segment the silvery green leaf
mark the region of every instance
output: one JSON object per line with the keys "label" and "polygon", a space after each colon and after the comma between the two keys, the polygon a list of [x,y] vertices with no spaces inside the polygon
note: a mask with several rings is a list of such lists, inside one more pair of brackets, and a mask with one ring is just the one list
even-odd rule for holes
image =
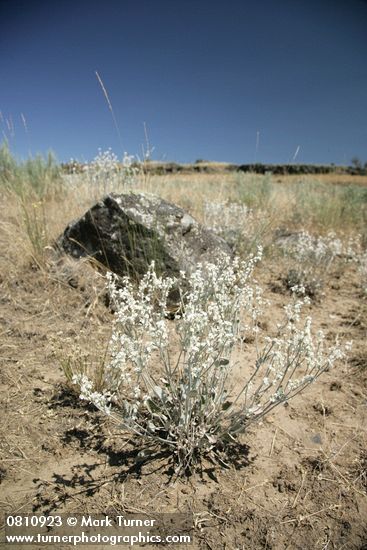
{"label": "silvery green leaf", "polygon": [[161,399],[162,399],[163,392],[161,387],[157,386],[156,387],[155,385],[153,389],[155,394]]}

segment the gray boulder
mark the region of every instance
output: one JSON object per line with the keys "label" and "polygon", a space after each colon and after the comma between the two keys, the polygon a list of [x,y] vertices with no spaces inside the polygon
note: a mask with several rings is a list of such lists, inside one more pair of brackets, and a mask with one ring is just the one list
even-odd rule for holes
{"label": "gray boulder", "polygon": [[223,239],[204,227],[181,208],[154,195],[129,193],[131,194],[110,194],[87,211],[84,216],[68,225],[58,241],[59,246],[75,258],[90,257],[120,276],[128,275],[139,278],[145,273],[149,264],[154,259],[157,273],[167,276],[178,276],[180,271],[190,274],[196,267],[198,263],[219,263],[223,255],[231,255],[231,250]]}

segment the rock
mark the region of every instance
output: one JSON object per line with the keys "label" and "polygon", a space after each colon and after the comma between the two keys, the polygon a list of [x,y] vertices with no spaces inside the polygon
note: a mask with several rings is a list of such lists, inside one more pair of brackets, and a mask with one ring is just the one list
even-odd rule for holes
{"label": "rock", "polygon": [[223,239],[204,227],[181,208],[154,195],[153,194],[110,194],[87,211],[84,216],[68,225],[58,241],[59,246],[75,258],[89,257],[121,276],[127,275],[139,278],[145,273],[150,262],[155,259],[156,271],[160,274],[171,276],[178,276],[180,271],[190,274],[196,267],[198,263],[217,263],[224,255],[231,255],[231,250]]}

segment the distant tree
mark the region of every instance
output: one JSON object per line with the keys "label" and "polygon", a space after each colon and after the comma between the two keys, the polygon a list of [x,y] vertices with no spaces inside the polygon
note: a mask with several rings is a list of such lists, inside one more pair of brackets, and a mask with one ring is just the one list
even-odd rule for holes
{"label": "distant tree", "polygon": [[362,166],[362,164],[359,158],[357,157],[353,157],[351,160],[351,165],[357,170],[361,170]]}

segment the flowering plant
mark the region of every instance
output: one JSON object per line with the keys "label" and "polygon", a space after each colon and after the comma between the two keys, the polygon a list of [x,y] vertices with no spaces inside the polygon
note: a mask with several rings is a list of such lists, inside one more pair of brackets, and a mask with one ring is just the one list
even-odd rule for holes
{"label": "flowering plant", "polygon": [[204,222],[207,227],[214,232],[224,238],[237,255],[244,256],[256,249],[259,243],[265,244],[272,222],[269,218],[269,214],[261,210],[256,210],[250,209],[245,203],[227,202],[204,202]]}
{"label": "flowering plant", "polygon": [[124,189],[133,185],[136,183],[136,179],[139,174],[139,168],[133,155],[129,155],[125,152],[123,156],[122,162],[119,162],[118,157],[109,149],[103,152],[100,148],[97,155],[93,160],[85,169],[90,182],[97,189],[105,193],[110,189],[115,189],[120,188]]}
{"label": "flowering plant", "polygon": [[332,231],[325,236],[319,236],[315,237],[306,231],[302,231],[289,237],[279,244],[286,259],[287,268],[285,276],[283,280],[288,289],[298,286],[304,287],[306,295],[312,298],[318,298],[322,291],[326,274],[337,257],[341,257],[344,252],[344,246],[342,241]]}
{"label": "flowering plant", "polygon": [[[115,276],[109,275],[108,282],[111,297],[116,311],[110,347],[110,361],[104,371],[104,391],[97,392],[85,374],[74,375],[74,380],[80,387],[80,397],[91,402],[125,428],[145,439],[168,448],[174,457],[178,473],[190,470],[203,456],[220,461],[218,450],[279,404],[288,400],[302,390],[344,354],[338,344],[326,350],[322,333],[312,337],[310,317],[302,324],[300,314],[304,300],[298,300],[285,309],[285,320],[278,328],[276,336],[263,338],[259,326],[259,317],[265,304],[260,289],[252,278],[254,268],[261,255],[259,250],[257,254],[246,261],[224,259],[221,265],[200,266],[188,278],[181,274],[185,284],[167,278],[157,277],[153,263],[136,289],[126,277],[122,287],[118,287]],[[244,343],[250,335],[256,343],[257,357],[253,365],[243,365],[240,382],[233,386],[234,351],[241,361]],[[181,289],[181,305],[173,321],[169,321],[168,297],[174,284]]]}

